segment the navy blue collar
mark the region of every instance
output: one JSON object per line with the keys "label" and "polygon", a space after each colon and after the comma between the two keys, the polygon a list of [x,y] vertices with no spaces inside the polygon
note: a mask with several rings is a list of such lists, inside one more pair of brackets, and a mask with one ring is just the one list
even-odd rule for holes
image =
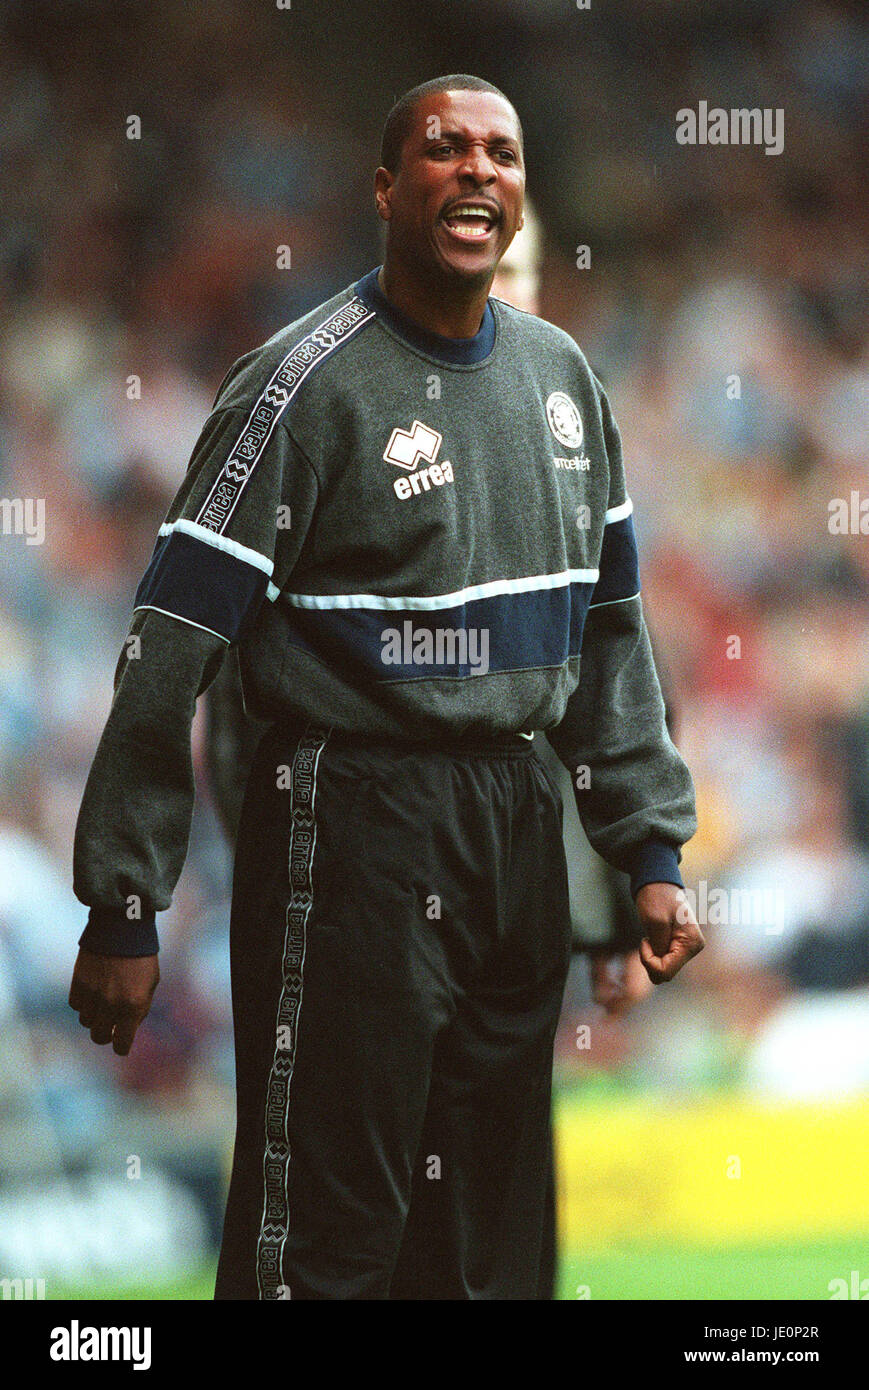
{"label": "navy blue collar", "polygon": [[398,336],[423,353],[452,365],[465,365],[482,362],[492,353],[496,337],[495,319],[491,303],[487,300],[480,329],[473,338],[452,338],[440,335],[423,328],[387,299],[378,283],[377,278],[380,267],[376,267],[354,285],[355,293],[384,320]]}

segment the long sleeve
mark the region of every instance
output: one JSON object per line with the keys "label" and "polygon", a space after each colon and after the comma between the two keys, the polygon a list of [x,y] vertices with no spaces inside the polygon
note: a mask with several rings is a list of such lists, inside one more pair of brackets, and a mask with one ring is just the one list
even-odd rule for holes
{"label": "long sleeve", "polygon": [[205,698],[207,721],[206,749],[208,776],[215,803],[225,832],[231,844],[235,844],[247,782],[259,743],[267,726],[266,721],[247,715],[244,705],[237,650],[232,649],[227,654]]}
{"label": "long sleeve", "polygon": [[633,895],[647,882],[662,881],[682,885],[679,867],[682,846],[696,832],[695,792],[689,771],[670,738],[665,721],[665,708],[642,608],[637,547],[622,458],[620,437],[605,394],[601,392],[602,423],[610,470],[609,500],[597,582],[589,606],[582,642],[579,681],[558,727],[547,730],[547,737],[571,775],[579,814],[590,843],[607,862],[628,874]]}
{"label": "long sleeve", "polygon": [[155,913],[168,908],[186,856],[194,801],[191,729],[197,698],[214,677],[229,646],[244,641],[273,583],[278,590],[291,571],[310,525],[317,498],[317,481],[309,463],[280,424],[263,440],[249,408],[215,409],[204,425],[182,485],[159,532],[153,555],[136,593],[132,625],[116,668],[112,706],[88,777],[76,827],[73,861],[73,891],[91,910],[80,944],[101,954],[148,955],[158,950]]}

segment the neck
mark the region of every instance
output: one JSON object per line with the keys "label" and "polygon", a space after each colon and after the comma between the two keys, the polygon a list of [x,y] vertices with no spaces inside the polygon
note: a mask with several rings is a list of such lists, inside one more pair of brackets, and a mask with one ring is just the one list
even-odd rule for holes
{"label": "neck", "polygon": [[393,257],[387,257],[378,276],[380,288],[390,302],[417,324],[428,331],[447,338],[468,339],[475,337],[481,326],[492,278],[481,284],[466,285],[452,281],[427,282],[415,268],[412,274]]}

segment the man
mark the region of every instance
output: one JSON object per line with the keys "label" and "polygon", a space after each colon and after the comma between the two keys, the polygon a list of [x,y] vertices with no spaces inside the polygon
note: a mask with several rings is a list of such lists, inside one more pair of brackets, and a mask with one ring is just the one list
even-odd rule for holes
{"label": "man", "polygon": [[[588,952],[592,998],[610,1013],[621,1012],[650,987],[639,961],[636,916],[625,875],[610,867],[591,849],[576,811],[570,776],[542,734],[537,734],[533,744],[564,799],[563,840],[567,863],[574,953]],[[207,727],[205,745],[209,783],[219,817],[230,844],[235,845],[244,792],[259,741],[268,725],[245,712],[237,652],[231,648],[205,696]],[[524,198],[523,224],[499,263],[491,288],[491,294],[528,313],[539,313],[541,242],[541,227],[529,197]],[[547,1204],[542,1236],[538,1298],[553,1300],[557,1285],[556,1186],[553,1152],[547,1187]]]}
{"label": "man", "polygon": [[218,1298],[529,1298],[536,1292],[544,1211],[552,1048],[571,943],[560,798],[529,742],[543,728],[580,784],[580,814],[593,845],[630,876],[644,930],[643,960],[653,980],[668,980],[703,943],[682,891],[677,860],[696,826],[691,779],[664,729],[663,705],[642,617],[633,532],[617,431],[605,395],[572,340],[550,325],[487,297],[496,267],[522,220],[524,173],[521,125],[509,101],[489,84],[460,74],[422,85],[397,103],[387,119],[374,195],[387,229],[385,264],[239,361],[226,377],[138,591],[131,637],[117,669],[115,699],[85,791],[75,843],[75,892],[91,909],[70,997],[94,1040],[126,1054],[158,980],[154,913],[167,907],[183,862],[193,802],[190,729],[196,697],[211,681],[227,646],[237,644],[248,709],[268,722],[246,789],[235,860],[231,930],[238,1108],[237,1139],[216,1292]]}

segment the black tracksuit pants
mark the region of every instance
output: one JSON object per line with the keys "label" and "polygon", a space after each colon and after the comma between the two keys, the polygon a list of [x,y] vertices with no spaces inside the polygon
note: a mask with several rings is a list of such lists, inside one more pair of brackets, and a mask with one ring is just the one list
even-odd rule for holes
{"label": "black tracksuit pants", "polygon": [[546,1206],[552,1052],[570,954],[570,921],[559,795],[529,742],[518,737],[441,747],[364,743],[312,727],[299,734],[271,728],[259,746],[245,796],[236,852],[231,923],[231,960],[237,1070],[237,1136],[216,1291],[218,1299],[536,1299]]}

